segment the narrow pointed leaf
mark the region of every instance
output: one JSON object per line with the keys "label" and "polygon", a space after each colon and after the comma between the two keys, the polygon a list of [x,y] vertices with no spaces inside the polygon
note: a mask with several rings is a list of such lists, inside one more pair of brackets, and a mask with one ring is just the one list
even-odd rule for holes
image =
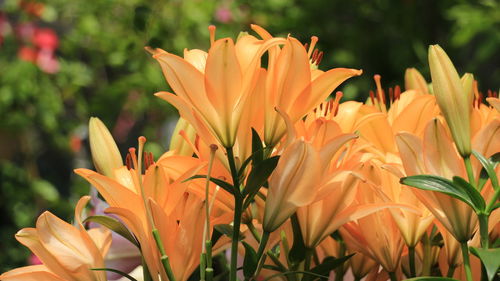
{"label": "narrow pointed leaf", "polygon": [[[219,237],[220,239],[220,236],[225,235],[231,238],[233,233],[233,228],[231,225],[227,224],[218,224],[214,226],[214,232],[216,231],[220,234]],[[239,237],[241,241],[244,237],[244,235],[240,232],[240,233]],[[212,245],[215,245],[214,237],[214,233],[212,236]]]}
{"label": "narrow pointed leaf", "polygon": [[[222,188],[228,192],[232,194],[234,194],[233,189],[233,185],[225,181],[215,178],[210,178],[210,181],[214,183]],[[205,179],[208,177],[205,175],[195,175],[183,181],[184,182],[186,182],[193,179]]]}
{"label": "narrow pointed leaf", "polygon": [[304,260],[305,260],[305,255],[306,249],[298,220],[297,216],[295,213],[291,218],[293,234],[293,244],[291,249],[290,250],[288,258],[292,264],[297,264]]}
{"label": "narrow pointed leaf", "polygon": [[249,195],[249,198],[253,198],[259,190],[259,188],[265,184],[267,180],[278,164],[279,156],[274,156],[267,159],[255,165],[249,175],[247,179],[246,185],[243,193],[244,196]]}
{"label": "narrow pointed leaf", "polygon": [[91,268],[91,270],[96,271],[107,271],[111,272],[116,273],[128,279],[129,280],[133,281],[137,281],[138,280],[128,274],[119,270],[114,269],[110,268]]}
{"label": "narrow pointed leaf", "polygon": [[254,273],[256,269],[258,261],[257,254],[255,250],[247,243],[243,241],[242,242],[242,243],[245,249],[245,252],[243,266],[243,271],[244,275],[246,278],[250,278]]}
{"label": "narrow pointed leaf", "polygon": [[400,183],[413,187],[418,188],[424,190],[434,191],[449,195],[457,199],[462,201],[470,206],[475,210],[475,205],[473,201],[470,197],[468,193],[464,191],[461,187],[456,186],[453,182],[445,178],[440,177],[432,175],[415,175],[401,178]]}
{"label": "narrow pointed leaf", "polygon": [[[243,174],[244,173],[246,168],[251,162],[253,163],[253,160],[254,154],[262,154],[265,149],[266,148],[261,148],[263,149],[254,152],[242,163],[239,171],[238,172],[238,176],[241,178]],[[251,164],[253,165],[255,164]]]}
{"label": "narrow pointed leaf", "polygon": [[500,248],[490,249],[484,249],[480,248],[470,247],[470,251],[481,260],[486,270],[488,277],[488,281],[492,281],[500,267]]}
{"label": "narrow pointed leaf", "polygon": [[262,161],[264,156],[263,153],[263,148],[262,141],[257,133],[253,127],[252,129],[252,160],[254,166]]}
{"label": "narrow pointed leaf", "polygon": [[98,215],[94,216],[90,216],[85,219],[83,223],[90,222],[98,223],[115,232],[123,237],[139,248],[140,248],[139,244],[133,235],[123,223],[116,219],[108,216]]}
{"label": "narrow pointed leaf", "polygon": [[[325,276],[329,276],[329,272],[340,266],[342,266],[347,260],[351,258],[354,254],[349,254],[351,255],[344,256],[340,258],[328,257],[324,259],[322,263],[310,270],[312,271],[309,272]],[[307,275],[302,278],[302,281],[306,281],[313,280],[312,276],[311,275]]]}
{"label": "narrow pointed leaf", "polygon": [[453,178],[453,183],[458,187],[462,188],[462,190],[468,194],[475,207],[474,208],[479,211],[484,211],[486,207],[486,204],[484,200],[479,191],[475,189],[472,185],[462,178],[457,176],[456,176],[454,177]]}
{"label": "narrow pointed leaf", "polygon": [[408,281],[458,281],[457,279],[446,277],[437,277],[425,276],[423,277],[418,277],[407,279],[404,280]]}
{"label": "narrow pointed leaf", "polygon": [[498,163],[500,160],[500,153],[497,153],[490,157],[490,159],[487,159],[477,151],[472,151],[475,157],[479,160],[483,167],[480,174],[480,181],[482,181],[486,182],[487,178],[486,180],[484,180],[485,172],[490,179],[495,190],[499,188],[498,179],[497,174],[496,176],[495,168]]}

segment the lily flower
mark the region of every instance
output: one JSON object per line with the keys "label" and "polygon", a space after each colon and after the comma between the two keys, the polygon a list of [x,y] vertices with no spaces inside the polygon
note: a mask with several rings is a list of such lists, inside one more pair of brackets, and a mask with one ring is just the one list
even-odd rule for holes
{"label": "lily flower", "polygon": [[264,211],[263,228],[266,232],[272,232],[287,220],[300,207],[305,206],[313,202],[318,200],[327,188],[322,188],[322,181],[326,178],[325,174],[330,166],[330,163],[335,154],[341,149],[344,144],[357,137],[352,134],[336,134],[329,139],[318,138],[319,142],[314,140],[304,140],[303,137],[297,139],[295,130],[292,122],[287,114],[278,109],[283,118],[288,130],[287,141],[288,144],[282,154],[276,168],[269,178],[269,187]]}
{"label": "lily flower", "polygon": [[[240,40],[235,44],[231,38],[224,38],[213,42],[206,56],[206,63],[194,65],[188,61],[189,57],[185,59],[162,50],[153,50],[153,57],[160,63],[164,76],[176,95],[164,92],[156,94],[172,104],[180,111],[180,115],[193,125],[201,137],[206,139],[208,144],[213,142],[208,141],[213,135],[226,149],[234,146],[241,117],[248,100],[249,95],[255,86],[260,67],[260,58],[270,47],[284,43],[284,39],[278,38],[264,41],[260,40]],[[203,61],[202,56],[199,52],[194,60]],[[243,46],[248,43],[252,46]]]}
{"label": "lily flower", "polygon": [[406,69],[404,78],[405,82],[405,89],[408,90],[416,90],[424,94],[429,93],[428,88],[426,80],[424,78],[418,70],[414,68],[410,68]]}
{"label": "lily flower", "polygon": [[46,280],[103,281],[107,281],[105,271],[95,271],[91,268],[105,268],[104,259],[111,243],[111,234],[109,230],[104,228],[95,228],[87,231],[82,225],[81,214],[82,210],[90,199],[90,196],[84,196],[79,201],[75,209],[75,219],[77,223],[77,227],[69,224],[58,218],[50,212],[45,212],[37,219],[36,228],[25,228],[19,231],[16,235],[16,239],[31,250],[42,262],[42,265],[27,266],[15,269],[0,275],[0,280],[13,281]]}
{"label": "lily flower", "polygon": [[[408,175],[427,174],[438,175],[450,179],[454,176],[465,176],[465,167],[446,132],[444,127],[437,118],[429,122],[423,137],[423,145],[417,137],[410,134],[402,133],[397,136],[399,148],[403,165]],[[464,203],[447,195],[441,193],[416,189],[412,189],[415,194],[418,198],[433,214],[446,229],[459,241],[468,241],[472,236],[477,226],[477,217],[472,209]]]}
{"label": "lily flower", "polygon": [[123,161],[117,146],[110,132],[100,119],[95,117],[91,117],[89,123],[89,139],[92,157],[96,170],[105,175],[112,177],[114,174],[114,169],[119,168],[123,166]]}
{"label": "lily flower", "polygon": [[[273,147],[280,141],[286,131],[286,126],[282,119],[274,108],[279,108],[288,115],[293,123],[296,122],[307,114],[327,98],[336,87],[349,78],[363,74],[361,70],[342,68],[335,68],[324,72],[318,69],[317,66],[312,67],[310,61],[317,38],[313,37],[309,51],[296,39],[292,37],[288,37],[283,48],[271,48],[269,51],[269,67],[268,65],[265,93],[265,115],[264,140],[267,145]],[[252,27],[264,40],[271,40],[272,36],[266,31],[258,26],[252,25]],[[318,63],[318,58],[315,58],[315,62]]]}
{"label": "lily flower", "polygon": [[[141,251],[154,281],[166,280],[167,275],[160,261],[160,256],[152,233],[153,225],[163,234],[164,224],[172,225],[178,221],[188,220],[186,210],[182,206],[183,200],[187,195],[197,199],[197,194],[189,194],[191,189],[201,190],[203,184],[198,180],[182,182],[186,179],[194,175],[205,167],[205,163],[199,159],[191,157],[166,154],[157,162],[153,161],[152,157],[148,156],[144,158],[144,174],[137,172],[141,166],[135,154],[135,149],[131,149],[127,159],[127,165],[114,170],[114,177],[108,177],[87,169],[76,169],[76,173],[83,177],[96,188],[110,206],[105,212],[118,216],[137,238],[141,246]],[[190,254],[195,254],[197,262],[201,253],[174,250],[167,250],[174,274],[179,274],[178,280],[185,280],[187,272],[183,261],[191,258]],[[221,209],[221,203],[216,200],[214,204],[211,220],[217,222],[222,220],[224,224],[230,222],[230,213]],[[163,241],[166,249],[172,249],[173,246],[166,243],[181,243],[170,239]],[[194,231],[193,237],[202,237],[202,231]],[[158,220],[158,216],[167,216],[169,220]],[[218,244],[213,247],[215,253],[222,244]],[[139,150],[142,151],[144,140],[140,145]],[[188,230],[179,227],[180,232]],[[181,234],[176,239],[184,239]],[[194,185],[200,185],[200,187],[191,187]],[[218,175],[216,170],[213,175]],[[210,189],[215,189],[212,185]],[[201,241],[199,245],[201,250]]]}
{"label": "lily flower", "polygon": [[470,125],[473,95],[471,89],[465,89],[455,68],[450,59],[441,47],[437,45],[431,45],[429,48],[429,64],[431,72],[433,91],[439,106],[445,118],[459,152],[464,157],[468,157],[471,153],[471,138]]}

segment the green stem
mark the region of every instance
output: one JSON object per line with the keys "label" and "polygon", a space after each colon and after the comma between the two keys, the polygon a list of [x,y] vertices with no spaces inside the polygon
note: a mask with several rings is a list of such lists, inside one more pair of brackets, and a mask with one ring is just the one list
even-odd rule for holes
{"label": "green stem", "polygon": [[410,273],[410,277],[414,277],[416,276],[415,261],[415,246],[408,246],[409,254],[409,259]]}
{"label": "green stem", "polygon": [[200,256],[200,267],[199,265],[200,271],[200,281],[205,281],[206,279],[206,253],[201,253]]}
{"label": "green stem", "polygon": [[313,254],[314,249],[308,248],[306,248],[305,253],[304,271],[310,271],[311,265],[311,261]]}
{"label": "green stem", "polygon": [[389,272],[389,276],[391,281],[398,281],[397,277],[395,272]]}
{"label": "green stem", "polygon": [[490,201],[486,207],[486,214],[490,214],[493,209],[494,206],[498,199],[499,199],[500,195],[500,188],[496,187],[495,190],[495,192],[493,196]]}
{"label": "green stem", "polygon": [[471,156],[466,156],[468,157],[464,157],[464,161],[468,177],[469,181],[469,183],[473,185],[475,188],[477,185],[475,179],[471,162],[470,157]]}
{"label": "green stem", "polygon": [[232,147],[228,147],[230,148],[226,148],[227,152],[227,156],[231,172],[233,183],[235,204],[233,224],[233,231],[231,249],[230,274],[230,281],[237,281],[236,273],[237,275],[237,262],[238,250],[239,236],[241,221],[242,208],[243,200],[240,189],[239,182],[238,172],[236,168],[234,156]]}
{"label": "green stem", "polygon": [[241,199],[239,194],[235,194],[235,205],[233,225],[232,241],[231,248],[230,274],[230,281],[236,281],[237,265],[238,248],[241,219],[242,206],[243,200]]}
{"label": "green stem", "polygon": [[467,242],[461,242],[461,249],[463,258],[463,262],[465,270],[467,281],[472,281],[472,274],[470,266],[469,253],[468,249]]}
{"label": "green stem", "polygon": [[270,236],[270,232],[264,231],[260,242],[257,254],[257,260],[260,260],[264,252],[266,246],[268,242]]}
{"label": "green stem", "polygon": [[447,277],[452,278],[454,274],[456,267],[456,265],[450,265],[450,266],[447,273]]}
{"label": "green stem", "polygon": [[264,251],[267,244],[270,236],[270,232],[264,231],[262,238],[260,241],[259,248],[258,247],[257,257],[258,265],[255,271],[254,276],[257,277],[265,261]]}
{"label": "green stem", "polygon": [[484,214],[485,213],[479,213],[478,216],[479,221],[480,235],[481,245],[483,249],[488,249],[489,247],[489,240],[488,221],[488,215]]}
{"label": "green stem", "polygon": [[257,241],[258,242],[260,243],[262,238],[261,237],[257,230],[253,224],[251,220],[250,222],[246,224],[252,235]]}
{"label": "green stem", "polygon": [[[343,265],[340,265],[335,271],[336,275],[335,276],[335,281],[342,281],[345,274]],[[346,252],[346,245],[343,239],[339,240],[340,249],[339,250],[339,258],[341,258],[345,256]]]}
{"label": "green stem", "polygon": [[431,274],[431,269],[432,263],[431,265],[432,260],[431,255],[431,245],[430,238],[425,232],[422,238],[423,248],[423,257],[422,268],[422,272],[421,276],[430,276]]}
{"label": "green stem", "polygon": [[173,273],[172,269],[170,265],[169,259],[167,255],[162,241],[160,237],[159,232],[155,227],[152,232],[158,248],[160,252],[161,256],[161,262],[164,268],[166,273],[169,280],[170,281],[174,281],[176,280]]}

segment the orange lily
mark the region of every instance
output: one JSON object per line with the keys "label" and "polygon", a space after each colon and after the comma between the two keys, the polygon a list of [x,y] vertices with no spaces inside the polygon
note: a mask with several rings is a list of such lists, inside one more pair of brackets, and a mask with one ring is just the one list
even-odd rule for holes
{"label": "orange lily", "polygon": [[[361,70],[342,68],[335,68],[324,72],[318,69],[316,65],[310,63],[310,57],[314,48],[317,38],[314,36],[308,52],[298,40],[292,37],[288,37],[283,49],[273,48],[269,50],[269,63],[266,82],[265,93],[265,115],[264,138],[265,143],[270,146],[275,146],[281,139],[287,130],[284,122],[274,108],[278,108],[287,114],[293,123],[297,121],[308,113],[327,98],[333,90],[346,80],[354,76],[361,75]],[[265,40],[271,40],[273,37],[266,31],[258,26],[252,25],[252,28]]]}
{"label": "orange lily", "polygon": [[285,42],[280,38],[263,41],[252,36],[247,40],[240,40],[235,44],[231,38],[220,39],[214,42],[208,52],[205,64],[202,63],[204,55],[197,50],[196,54],[188,53],[186,60],[162,50],[153,50],[153,56],[160,64],[167,81],[176,94],[161,92],[156,95],[172,104],[180,111],[180,115],[193,125],[200,136],[205,139],[206,143],[214,143],[210,141],[213,135],[225,148],[234,147],[241,117],[247,103],[247,98],[254,88],[257,80],[260,66],[260,58],[268,48]]}
{"label": "orange lily", "polygon": [[[183,183],[183,180],[193,175],[202,169],[205,163],[199,159],[185,156],[178,156],[171,153],[164,154],[158,162],[154,163],[153,159],[149,157],[144,160],[146,171],[142,176],[137,171],[139,162],[135,155],[135,150],[131,149],[127,159],[127,165],[113,170],[113,177],[108,177],[87,169],[78,169],[74,171],[91,183],[100,193],[111,207],[105,212],[114,213],[120,217],[136,236],[140,243],[142,253],[154,280],[166,279],[167,275],[160,262],[160,257],[152,234],[153,224],[153,218],[159,231],[164,228],[163,223],[169,224],[169,222],[155,219],[159,216],[167,216],[172,220],[189,220],[179,204],[190,189],[201,191],[202,187],[192,187],[201,184],[199,180],[195,180]],[[178,265],[194,252],[169,251],[171,264],[176,264],[177,268],[173,268],[173,272],[185,277],[184,266]],[[216,201],[213,213],[216,218],[227,218],[227,206],[223,212],[220,208],[220,203]],[[164,245],[166,249],[171,249],[172,245]],[[214,251],[218,249],[220,245],[215,245]],[[195,233],[201,237],[201,232],[193,232]],[[146,208],[144,202],[150,202]],[[156,210],[153,217],[152,208]],[[201,242],[193,247],[200,245],[201,252]],[[193,193],[190,197],[197,197]],[[211,190],[216,189],[212,185]],[[182,227],[179,231],[185,231]],[[196,259],[200,258],[198,253]],[[143,141],[140,150],[142,151]],[[218,176],[217,172],[213,173]]]}
{"label": "orange lily", "polygon": [[0,275],[1,280],[17,281],[40,280],[44,281],[53,280],[68,280],[107,281],[105,271],[93,271],[92,268],[104,268],[104,258],[111,244],[111,233],[108,229],[102,228],[96,228],[86,231],[82,224],[81,215],[82,210],[90,199],[90,196],[84,196],[79,201],[75,209],[75,219],[77,223],[77,227],[71,225],[58,218],[50,212],[45,212],[37,219],[36,228],[25,228],[19,231],[16,235],[16,239],[31,250],[43,263],[42,265],[29,266],[15,269]]}
{"label": "orange lily", "polygon": [[429,48],[429,64],[431,72],[433,91],[442,112],[445,118],[459,152],[464,157],[468,157],[471,153],[471,144],[470,117],[472,109],[472,102],[473,98],[472,89],[472,82],[469,87],[465,85],[468,83],[467,79],[461,81],[459,76],[453,64],[447,55],[441,47],[437,45],[431,45]]}
{"label": "orange lily", "polygon": [[[465,167],[446,132],[444,126],[436,119],[429,122],[423,137],[424,142],[422,146],[418,138],[408,133],[402,133],[397,136],[399,149],[401,153],[401,158],[406,171],[407,175],[427,174],[439,175],[449,179],[455,176],[465,176]],[[477,218],[472,209],[464,203],[447,195],[436,192],[430,192],[417,189],[412,190],[419,199],[434,215],[449,232],[459,241],[468,241],[474,232],[477,225]]]}

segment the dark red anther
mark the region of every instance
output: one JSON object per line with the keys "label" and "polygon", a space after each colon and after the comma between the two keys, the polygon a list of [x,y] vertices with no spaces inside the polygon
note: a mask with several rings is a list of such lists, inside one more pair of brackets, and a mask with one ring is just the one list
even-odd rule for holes
{"label": "dark red anther", "polygon": [[130,153],[127,153],[126,158],[126,166],[128,170],[132,169],[132,161]]}
{"label": "dark red anther", "polygon": [[394,92],[392,87],[390,87],[389,90],[389,99],[390,103],[392,103],[394,99]]}
{"label": "dark red anther", "polygon": [[477,105],[478,109],[479,108],[483,101],[483,97],[484,98],[482,93],[480,91]]}
{"label": "dark red anther", "polygon": [[400,98],[401,92],[401,87],[398,85],[396,85],[394,89],[394,99],[396,100]]}
{"label": "dark red anther", "polygon": [[375,98],[374,93],[371,89],[369,92],[371,103],[372,101],[372,105],[375,105]]}
{"label": "dark red anther", "polygon": [[311,60],[313,64],[316,60],[318,55],[318,49],[315,49],[313,52],[311,59]]}
{"label": "dark red anther", "polygon": [[146,170],[151,166],[155,164],[153,154],[150,152],[145,152],[143,153],[144,161],[144,169]]}
{"label": "dark red anther", "polygon": [[490,89],[488,90],[487,91],[487,96],[489,97],[493,97],[493,93]]}
{"label": "dark red anther", "polygon": [[305,50],[308,51],[309,43],[305,43],[304,46]]}
{"label": "dark red anther", "polygon": [[316,65],[319,65],[321,63],[324,53],[322,50],[321,53],[320,51],[316,60]]}

